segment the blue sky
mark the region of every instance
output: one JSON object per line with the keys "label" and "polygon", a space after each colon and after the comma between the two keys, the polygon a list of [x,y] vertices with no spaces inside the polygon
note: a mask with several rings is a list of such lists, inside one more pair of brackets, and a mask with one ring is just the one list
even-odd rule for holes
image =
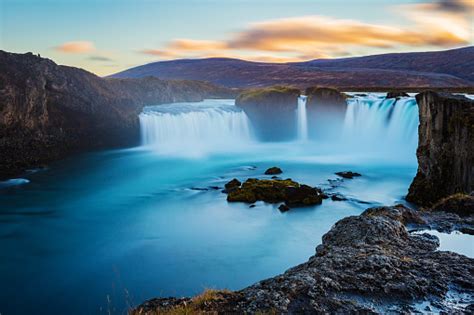
{"label": "blue sky", "polygon": [[52,59],[59,63],[81,67],[101,75],[110,74],[134,66],[153,61],[180,58],[200,58],[210,56],[220,56],[269,61],[288,61],[321,58],[329,58],[399,51],[434,50],[473,45],[473,6],[470,0],[441,0],[437,1],[387,0],[320,1],[316,0],[222,0],[218,1],[176,0],[48,0],[0,0],[0,48],[12,52],[33,52]]}

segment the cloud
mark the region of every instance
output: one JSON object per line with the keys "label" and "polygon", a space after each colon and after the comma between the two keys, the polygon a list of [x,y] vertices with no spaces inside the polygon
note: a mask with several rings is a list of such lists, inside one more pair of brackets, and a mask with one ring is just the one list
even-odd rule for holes
{"label": "cloud", "polygon": [[97,61],[106,62],[113,61],[113,59],[103,56],[97,55],[94,55],[90,56],[86,59],[93,61]]}
{"label": "cloud", "polygon": [[439,0],[441,1],[409,4],[394,7],[395,13],[403,15],[412,22],[408,25],[393,25],[373,24],[347,19],[339,19],[317,15],[286,18],[269,20],[251,24],[244,29],[230,35],[229,39],[220,41],[214,40],[178,39],[171,41],[160,49],[142,51],[145,53],[165,59],[178,58],[189,58],[219,56],[236,56],[251,60],[297,61],[318,58],[348,56],[358,51],[366,51],[370,49],[385,50],[394,49],[432,46],[445,48],[470,44],[472,40],[472,11],[474,7],[474,0]]}
{"label": "cloud", "polygon": [[56,50],[65,53],[86,53],[90,52],[95,51],[95,48],[93,43],[88,41],[75,41],[73,42],[67,42],[55,47]]}
{"label": "cloud", "polygon": [[442,11],[446,12],[463,13],[473,14],[472,10],[474,9],[474,2],[471,0],[440,0],[435,2],[425,3],[421,3],[409,5],[413,8],[424,10]]}

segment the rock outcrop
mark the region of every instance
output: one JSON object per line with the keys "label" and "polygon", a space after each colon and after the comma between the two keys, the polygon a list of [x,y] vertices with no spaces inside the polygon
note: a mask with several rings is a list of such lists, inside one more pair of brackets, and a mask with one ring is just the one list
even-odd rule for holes
{"label": "rock outcrop", "polygon": [[267,175],[278,175],[283,173],[283,171],[278,167],[271,167],[267,169],[264,174]]}
{"label": "rock outcrop", "polygon": [[406,92],[394,91],[390,91],[392,92],[388,92],[386,96],[386,99],[395,98],[397,99],[403,97],[409,97],[409,96]]}
{"label": "rock outcrop", "polygon": [[[320,189],[311,187],[307,185],[300,184],[290,179],[283,180],[277,179],[268,180],[264,179],[260,180],[258,179],[250,178],[244,182],[241,186],[236,186],[237,182],[234,180],[226,184],[226,189],[228,192],[227,201],[232,202],[239,202],[254,203],[257,201],[264,201],[270,203],[277,203],[284,202],[287,207],[300,207],[321,204],[324,195]],[[233,188],[229,191],[228,186]]]}
{"label": "rock outcrop", "polygon": [[327,88],[312,87],[306,89],[307,100],[306,104],[309,130],[309,134],[311,138],[326,141],[330,141],[339,136],[343,123],[347,106],[346,100],[347,96],[335,89]]}
{"label": "rock outcrop", "polygon": [[230,96],[234,90],[216,87],[210,84],[196,81],[164,81],[156,78],[130,79],[104,79],[81,69],[57,65],[53,61],[31,54],[17,54],[0,51],[0,179],[16,175],[25,169],[39,166],[77,151],[108,147],[133,145],[138,142],[139,134],[138,115],[144,105],[181,101],[197,101],[205,98]]}
{"label": "rock outcrop", "polygon": [[425,224],[419,213],[401,206],[372,208],[359,215],[348,217],[337,222],[329,232],[323,236],[322,243],[316,249],[316,254],[305,263],[290,269],[283,274],[263,281],[239,291],[209,291],[195,298],[167,298],[150,300],[135,309],[131,314],[175,314],[185,310],[204,311],[220,314],[229,313],[316,314],[337,314],[360,313],[364,314],[411,313],[417,311],[416,305],[423,305],[422,311],[455,313],[468,312],[474,302],[464,298],[474,295],[474,259],[451,252],[437,251],[439,244],[437,237],[424,233],[409,233],[406,226]]}
{"label": "rock outcrop", "polygon": [[419,109],[420,122],[419,129],[419,143],[417,152],[418,164],[418,170],[416,176],[411,185],[406,200],[424,206],[430,206],[442,198],[455,193],[469,193],[474,190],[474,101],[463,96],[431,92],[424,92],[416,96]]}
{"label": "rock outcrop", "polygon": [[354,177],[358,177],[363,176],[359,173],[350,171],[342,171],[340,172],[336,172],[335,174],[343,178],[348,179],[353,179]]}
{"label": "rock outcrop", "polygon": [[240,107],[245,111],[251,122],[258,137],[262,140],[267,140],[280,141],[294,138],[296,134],[296,119],[297,99],[300,94],[300,90],[289,87],[278,87],[274,87],[248,90],[241,93],[236,99],[236,105]]}

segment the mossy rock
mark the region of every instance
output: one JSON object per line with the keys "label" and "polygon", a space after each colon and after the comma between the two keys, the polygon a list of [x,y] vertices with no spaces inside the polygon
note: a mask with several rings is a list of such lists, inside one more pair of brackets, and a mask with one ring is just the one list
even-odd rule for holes
{"label": "mossy rock", "polygon": [[257,201],[262,201],[270,203],[278,203],[283,202],[289,207],[311,206],[312,205],[321,204],[323,195],[320,189],[311,187],[306,185],[302,185],[290,179],[283,180],[275,179],[269,180],[265,179],[261,180],[257,179],[249,179],[243,183],[241,187],[229,192],[227,198],[228,202],[240,202],[253,203]]}
{"label": "mossy rock", "polygon": [[300,90],[295,88],[283,86],[276,86],[272,87],[247,90],[238,95],[236,99],[236,105],[254,104],[267,103],[278,99],[282,97],[292,97],[296,99],[300,94]]}
{"label": "mossy rock", "polygon": [[276,175],[281,174],[284,172],[278,167],[271,167],[266,170],[264,174],[267,175]]}

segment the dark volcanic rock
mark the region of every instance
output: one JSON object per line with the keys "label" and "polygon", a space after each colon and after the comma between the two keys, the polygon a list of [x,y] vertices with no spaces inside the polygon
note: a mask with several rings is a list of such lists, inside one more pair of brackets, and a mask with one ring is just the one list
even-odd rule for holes
{"label": "dark volcanic rock", "polygon": [[331,199],[334,201],[344,201],[348,199],[342,195],[338,194],[333,194],[332,196],[331,194]]}
{"label": "dark volcanic rock", "polygon": [[430,206],[442,198],[455,193],[469,193],[474,190],[474,101],[462,96],[430,92],[424,92],[416,96],[420,114],[419,141],[417,156],[419,165],[416,176],[410,187],[406,199],[419,205]]}
{"label": "dark volcanic rock", "polygon": [[354,177],[358,177],[362,176],[362,175],[356,172],[348,171],[344,171],[340,172],[336,172],[335,174],[341,177],[348,179],[353,179]]}
{"label": "dark volcanic rock", "polygon": [[228,193],[227,200],[230,202],[240,202],[253,203],[260,200],[271,203],[285,202],[288,207],[294,207],[307,206],[321,204],[322,200],[322,194],[321,190],[306,185],[302,185],[289,179],[283,180],[269,180],[249,179],[243,183],[241,187],[234,189]]}
{"label": "dark volcanic rock", "polygon": [[99,148],[132,145],[137,143],[139,138],[139,128],[138,115],[144,105],[187,100],[195,101],[210,96],[229,96],[232,91],[228,89],[217,88],[207,83],[192,81],[164,81],[156,78],[130,79],[104,79],[81,69],[57,65],[53,61],[30,54],[16,54],[0,51],[0,179],[16,175],[28,168],[34,168],[63,157],[74,152]]}
{"label": "dark volcanic rock", "polygon": [[276,167],[271,167],[266,170],[264,174],[267,175],[273,175],[282,174],[283,172],[280,168]]}
{"label": "dark volcanic rock", "polygon": [[461,194],[457,194],[448,197],[441,200],[432,207],[432,211],[441,211],[453,213],[463,217],[468,216],[474,215],[474,196],[467,195]]}
{"label": "dark volcanic rock", "polygon": [[281,212],[285,212],[290,210],[290,208],[285,204],[281,204],[278,208]]}
{"label": "dark volcanic rock", "polygon": [[237,179],[235,178],[233,179],[227,183],[226,183],[224,187],[225,187],[225,191],[224,192],[228,193],[240,187],[241,186],[241,182]]}
{"label": "dark volcanic rock", "polygon": [[386,96],[387,99],[393,98],[397,98],[397,99],[401,97],[409,97],[409,95],[407,93],[403,92],[391,91],[393,92],[388,92]]}
{"label": "dark volcanic rock", "polygon": [[[205,311],[214,311],[218,313],[247,313],[266,312],[278,314],[300,314],[407,313],[414,312],[413,304],[424,302],[436,312],[461,312],[466,305],[456,305],[456,294],[452,303],[445,303],[448,293],[461,293],[471,297],[474,293],[474,259],[450,252],[436,251],[439,242],[437,238],[428,234],[412,234],[407,231],[405,224],[417,224],[422,220],[417,212],[401,206],[370,208],[359,216],[348,217],[337,222],[329,232],[323,236],[322,244],[317,247],[316,254],[305,263],[290,269],[283,274],[260,282],[242,290],[221,298],[218,305]],[[150,300],[137,308],[135,312],[141,314],[151,314],[155,311],[176,310],[184,306],[183,302],[171,298]],[[186,306],[201,308],[188,299]]]}
{"label": "dark volcanic rock", "polygon": [[245,111],[251,122],[259,138],[263,140],[285,140],[292,139],[296,134],[296,119],[297,99],[300,94],[300,90],[288,87],[272,87],[266,88],[247,90],[241,93],[236,100],[236,105],[240,107]]}

